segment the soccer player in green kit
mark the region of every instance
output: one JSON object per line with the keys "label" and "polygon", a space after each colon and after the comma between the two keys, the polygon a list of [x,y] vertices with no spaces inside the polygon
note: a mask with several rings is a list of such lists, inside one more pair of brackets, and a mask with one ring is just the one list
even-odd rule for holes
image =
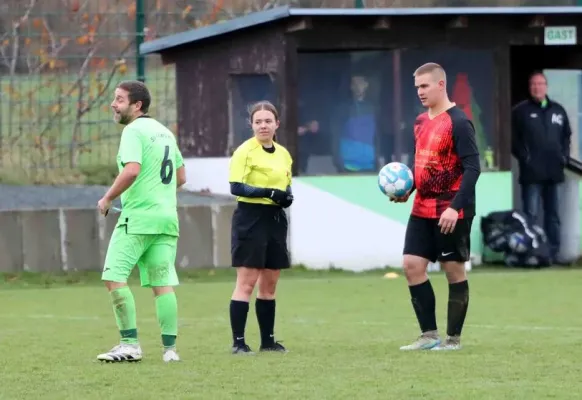
{"label": "soccer player in green kit", "polygon": [[120,343],[107,352],[97,356],[98,360],[109,362],[140,361],[143,357],[137,334],[136,309],[133,295],[126,282],[135,265],[139,268],[142,287],[151,287],[155,296],[155,305],[164,348],[162,360],[168,362],[180,360],[176,350],[177,322],[177,301],[173,287],[178,285],[175,262],[179,232],[179,224],[177,210],[177,189],[185,183],[185,168],[174,134],[162,124],[147,115],[151,100],[147,87],[140,81],[124,81],[117,86],[111,106],[114,112],[114,121],[125,126],[121,138],[117,159],[119,174],[111,187],[98,203],[98,208],[103,215],[107,215],[113,200],[121,196],[122,210],[109,244],[102,274],[102,278],[110,294],[117,323],[121,337]]}

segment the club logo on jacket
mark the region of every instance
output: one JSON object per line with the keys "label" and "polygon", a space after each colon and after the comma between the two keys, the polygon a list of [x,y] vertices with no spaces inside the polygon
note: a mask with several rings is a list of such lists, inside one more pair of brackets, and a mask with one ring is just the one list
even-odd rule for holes
{"label": "club logo on jacket", "polygon": [[552,114],[551,121],[552,124],[557,124],[561,126],[563,126],[563,115],[561,114]]}

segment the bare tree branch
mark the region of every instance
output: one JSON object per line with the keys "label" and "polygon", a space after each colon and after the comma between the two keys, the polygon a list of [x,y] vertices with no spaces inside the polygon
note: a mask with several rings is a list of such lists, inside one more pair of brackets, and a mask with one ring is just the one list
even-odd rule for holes
{"label": "bare tree branch", "polygon": [[6,39],[10,36],[14,37],[15,36],[14,32],[18,30],[23,23],[27,21],[32,10],[35,6],[37,2],[37,0],[30,0],[28,5],[26,8],[24,13],[22,17],[20,17],[17,21],[13,22],[12,29],[13,27],[12,31],[7,32],[0,37],[0,41],[4,41]]}
{"label": "bare tree branch", "polygon": [[58,107],[58,111],[53,114],[39,135],[41,137],[48,133],[52,128],[55,121],[62,116],[63,110],[62,104],[64,99],[69,99],[70,97],[76,89],[80,89],[82,85],[82,80],[86,75],[90,60],[94,55],[97,50],[98,46],[94,45],[89,51],[81,67],[78,72],[74,83],[65,94],[60,96],[57,100]]}
{"label": "bare tree branch", "polygon": [[[76,142],[76,148],[82,148],[88,146],[97,141],[119,137],[119,135],[116,131],[116,133],[112,133],[102,134],[96,137],[80,142]],[[51,161],[57,160],[65,156],[70,153],[70,148],[53,154],[51,157],[46,160],[46,163],[50,164]],[[42,164],[38,166],[46,166]]]}
{"label": "bare tree branch", "polygon": [[[9,69],[9,73],[13,75],[16,69],[18,58],[20,43],[19,33],[21,25],[27,21],[32,10],[35,6],[38,0],[31,0],[27,6],[23,15],[15,21],[12,21],[12,29],[3,34],[0,38],[0,53],[2,57],[4,65]],[[10,58],[6,53],[6,47],[3,43],[9,39],[12,46]]]}
{"label": "bare tree branch", "polygon": [[[4,82],[11,85],[3,94],[11,111],[4,119],[5,131],[0,133],[0,146],[11,160],[40,168],[59,167],[62,159],[63,167],[75,167],[84,160],[82,155],[94,144],[101,148],[98,142],[117,135],[109,130],[102,132],[94,122],[103,118],[100,110],[109,102],[109,92],[122,71],[134,67],[130,59],[122,59],[132,52],[137,35],[148,32],[133,32],[135,8],[126,1],[108,1],[98,6],[95,0],[75,0],[73,8],[70,0],[54,1],[20,0],[17,10],[12,10],[12,17],[5,13],[0,19],[6,30],[0,32],[0,69],[5,71]],[[186,19],[180,18],[180,6],[186,7],[192,0],[160,0],[159,5],[148,10],[148,27],[151,31],[165,34],[191,28],[200,12],[195,6]],[[220,9],[209,7],[207,17],[212,22],[225,13]],[[121,41],[109,39],[112,33],[121,37]],[[256,0],[262,7],[267,0]],[[118,52],[120,56],[113,62]]]}
{"label": "bare tree branch", "polygon": [[[81,116],[91,110],[97,103],[97,102],[101,100],[107,89],[109,88],[114,77],[119,68],[120,65],[116,64],[112,68],[109,73],[106,82],[96,96],[92,101],[88,103],[86,107],[82,109],[82,113]],[[135,40],[131,40],[126,46],[120,53],[120,59],[124,56],[129,49],[135,45]]]}
{"label": "bare tree branch", "polygon": [[53,31],[50,27],[46,18],[43,16],[42,21],[44,26],[49,36],[50,41],[51,53],[51,57],[57,57],[59,52],[64,49],[70,40],[71,39],[67,38],[59,42],[56,37]]}
{"label": "bare tree branch", "polygon": [[4,40],[1,44],[0,42],[0,54],[2,57],[2,61],[5,66],[9,69],[10,69],[11,64],[10,60],[6,54],[6,50],[5,52],[6,46],[3,44]]}
{"label": "bare tree branch", "polygon": [[[11,96],[14,92],[15,80],[15,75],[20,47],[20,28],[22,24],[28,21],[31,12],[38,0],[30,0],[27,6],[26,6],[24,14],[17,20],[12,22],[12,30],[6,33],[0,37],[0,49],[5,64],[9,70],[9,86],[8,91]],[[12,46],[11,59],[8,59],[6,53],[4,52],[5,48],[4,43],[7,39],[8,36],[12,39],[10,41]],[[7,120],[9,137],[13,136],[12,135],[14,112],[9,112]],[[0,151],[4,146],[3,141],[4,135],[0,131]]]}
{"label": "bare tree branch", "polygon": [[[90,111],[101,104],[106,100],[104,95],[111,85],[112,81],[119,69],[120,65],[115,63],[108,74],[106,82],[100,90],[95,98],[83,106],[83,104],[86,94],[83,81],[87,74],[90,62],[101,43],[95,43],[95,45],[91,48],[78,72],[74,83],[67,92],[63,94],[57,99],[56,103],[58,111],[52,114],[38,137],[42,137],[50,131],[56,121],[63,116],[64,109],[63,102],[70,99],[71,95],[78,89],[77,99],[78,107],[75,116],[75,121],[72,136],[67,150],[53,154],[44,162],[49,164],[54,160],[69,154],[70,167],[76,167],[77,150],[81,147],[88,145],[92,141],[86,142],[78,142],[79,133],[83,116]],[[125,46],[119,54],[118,59],[122,59],[125,55],[135,44],[135,40],[132,40]]]}
{"label": "bare tree branch", "polygon": [[[57,58],[60,52],[65,49],[70,40],[69,38],[64,39],[62,42],[58,43],[56,37],[50,27],[47,20],[43,16],[42,21],[43,25],[47,32],[49,37],[51,52],[48,57],[44,62],[40,62],[34,69],[29,68],[29,75],[35,74],[40,72],[43,68],[53,60]],[[29,56],[27,56],[28,61]]]}

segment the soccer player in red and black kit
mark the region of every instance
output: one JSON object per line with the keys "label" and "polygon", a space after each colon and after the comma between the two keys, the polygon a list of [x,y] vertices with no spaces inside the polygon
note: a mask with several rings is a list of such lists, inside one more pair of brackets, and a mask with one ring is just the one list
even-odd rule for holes
{"label": "soccer player in red and black kit", "polygon": [[[405,237],[403,267],[407,279],[412,302],[422,333],[414,343],[399,348],[403,350],[457,350],[461,348],[460,338],[469,302],[469,289],[464,263],[470,259],[470,236],[472,221],[475,214],[475,188],[480,172],[480,160],[475,138],[474,126],[465,113],[449,100],[446,89],[446,73],[439,64],[429,63],[418,68],[414,74],[415,84],[421,103],[429,109],[417,117],[414,125],[415,147],[415,158],[413,167],[415,198]],[[440,262],[446,274],[449,285],[447,328],[447,338],[442,343],[437,329],[434,291],[427,274],[428,262]],[[407,198],[395,201],[404,202]]]}

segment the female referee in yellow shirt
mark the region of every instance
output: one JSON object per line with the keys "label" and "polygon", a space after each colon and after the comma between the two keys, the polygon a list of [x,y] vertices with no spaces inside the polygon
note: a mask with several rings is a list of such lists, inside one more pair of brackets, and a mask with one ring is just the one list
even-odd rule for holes
{"label": "female referee in yellow shirt", "polygon": [[254,136],[243,143],[235,150],[230,161],[229,180],[232,194],[237,196],[238,204],[233,216],[231,238],[232,266],[237,268],[237,280],[230,304],[230,317],[233,339],[232,354],[248,354],[253,352],[245,341],[245,330],[250,298],[256,284],[258,283],[258,292],[255,304],[257,317],[261,335],[260,351],[284,352],[288,351],[274,338],[275,309],[275,292],[281,269],[290,268],[290,263],[287,245],[288,223],[284,209],[292,205],[293,197],[291,191],[291,170],[292,160],[288,151],[282,146],[274,142],[274,136],[279,125],[278,111],[271,103],[263,101],[253,105],[249,112],[250,120]]}

